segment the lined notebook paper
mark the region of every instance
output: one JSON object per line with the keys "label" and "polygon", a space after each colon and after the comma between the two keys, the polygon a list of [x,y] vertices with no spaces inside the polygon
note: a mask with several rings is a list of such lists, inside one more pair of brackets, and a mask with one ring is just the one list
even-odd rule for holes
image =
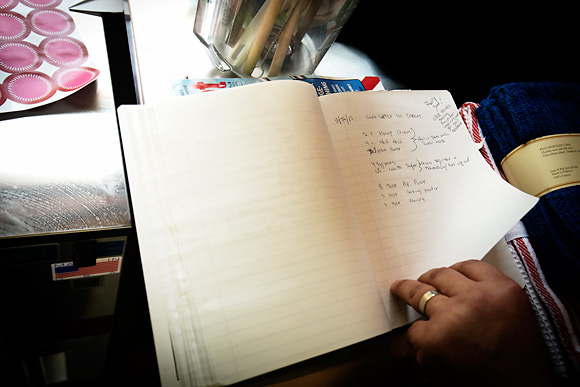
{"label": "lined notebook paper", "polygon": [[407,309],[392,301],[387,289],[392,279],[415,275],[432,267],[445,265],[467,258],[481,258],[535,202],[488,171],[456,113],[446,92],[380,92],[335,94],[319,100],[311,85],[293,81],[276,81],[181,98],[150,106],[127,106],[119,109],[123,143],[161,375],[166,385],[195,385],[230,384],[371,338],[410,321]]}
{"label": "lined notebook paper", "polygon": [[434,266],[447,266],[462,260],[482,258],[528,208],[536,202],[534,198],[523,195],[496,176],[483,160],[458,114],[452,96],[447,91],[394,91],[390,92],[348,93],[320,99],[341,166],[367,247],[379,287],[392,323],[396,326],[408,322],[408,309],[395,299],[394,305],[389,291],[390,283],[396,278],[415,278]]}

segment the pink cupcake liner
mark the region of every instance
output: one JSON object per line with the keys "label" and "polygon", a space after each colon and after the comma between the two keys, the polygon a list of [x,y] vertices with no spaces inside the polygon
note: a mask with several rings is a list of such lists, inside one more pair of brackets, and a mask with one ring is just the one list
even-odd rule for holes
{"label": "pink cupcake liner", "polygon": [[0,11],[7,11],[15,7],[19,2],[18,0],[0,0]]}
{"label": "pink cupcake liner", "polygon": [[89,67],[75,67],[71,68],[63,68],[59,69],[53,74],[53,78],[56,83],[59,90],[64,91],[72,91],[85,86],[97,78],[100,72],[96,69]]}
{"label": "pink cupcake liner", "polygon": [[42,102],[47,100],[55,94],[57,90],[57,86],[52,78],[43,73],[37,72],[23,72],[9,75],[4,81],[3,86],[6,93],[6,97],[12,101],[24,104],[33,104]]}
{"label": "pink cupcake liner", "polygon": [[20,0],[20,3],[32,8],[54,8],[60,5],[62,1],[63,0]]}
{"label": "pink cupcake liner", "polygon": [[0,40],[21,40],[27,38],[31,31],[31,29],[29,25],[24,17],[18,13],[9,11],[2,11],[0,14]]}
{"label": "pink cupcake liner", "polygon": [[4,90],[4,88],[2,84],[0,84],[0,106],[1,106],[5,103],[6,99],[6,94]]}
{"label": "pink cupcake liner", "polygon": [[67,13],[58,9],[37,9],[30,12],[27,16],[27,20],[33,32],[43,36],[49,36],[51,37],[68,35],[74,31],[75,25],[71,16]]}
{"label": "pink cupcake liner", "polygon": [[39,48],[33,44],[23,41],[9,41],[0,43],[0,70],[9,73],[32,71],[36,70],[43,62],[42,56],[39,53]]}
{"label": "pink cupcake liner", "polygon": [[42,41],[39,46],[39,49],[47,62],[58,67],[69,66],[77,66],[85,62],[88,58],[88,51],[85,45],[79,40],[69,37],[58,37],[56,38],[48,38]]}

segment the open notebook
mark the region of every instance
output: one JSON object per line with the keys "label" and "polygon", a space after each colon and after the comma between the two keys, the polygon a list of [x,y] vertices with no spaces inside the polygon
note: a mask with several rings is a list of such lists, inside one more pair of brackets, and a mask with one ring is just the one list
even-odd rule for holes
{"label": "open notebook", "polygon": [[509,186],[486,165],[458,115],[452,97],[445,91],[383,91],[334,94],[318,98],[313,86],[297,81],[275,81],[175,99],[152,105],[120,107],[119,112],[123,144],[161,376],[166,385],[202,385],[229,384],[295,363],[375,336],[412,321],[417,315],[389,294],[389,284],[396,278],[414,278],[432,267],[445,266],[467,258],[482,258],[538,200]]}

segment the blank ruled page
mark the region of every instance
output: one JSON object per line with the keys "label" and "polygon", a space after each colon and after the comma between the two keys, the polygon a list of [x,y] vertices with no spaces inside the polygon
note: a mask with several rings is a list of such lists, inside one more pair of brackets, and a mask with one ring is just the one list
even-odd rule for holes
{"label": "blank ruled page", "polygon": [[122,115],[121,125],[139,240],[148,248],[141,250],[146,277],[162,277],[147,292],[161,292],[164,296],[164,307],[152,308],[151,313],[165,313],[179,377],[184,384],[230,383],[264,373],[377,335],[390,329],[366,250],[314,89],[308,83],[279,81],[181,98],[150,107],[127,109]]}
{"label": "blank ruled page", "polygon": [[517,190],[498,177],[485,163],[459,117],[456,106],[449,93],[442,91],[384,91],[382,92],[346,93],[321,97],[321,102],[361,228],[368,247],[371,260],[388,313],[394,326],[406,324],[414,315],[389,293],[389,287],[392,280],[400,278],[415,278],[432,267],[445,266],[466,259],[481,259],[534,204],[536,199]]}

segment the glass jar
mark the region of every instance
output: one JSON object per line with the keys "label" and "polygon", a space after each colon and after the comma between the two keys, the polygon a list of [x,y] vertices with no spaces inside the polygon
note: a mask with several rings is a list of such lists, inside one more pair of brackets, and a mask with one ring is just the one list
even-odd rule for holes
{"label": "glass jar", "polygon": [[360,0],[199,0],[194,26],[194,32],[206,48],[211,59],[217,68],[223,71],[232,71],[240,77],[272,77],[282,75],[305,75],[312,74],[357,5]]}

